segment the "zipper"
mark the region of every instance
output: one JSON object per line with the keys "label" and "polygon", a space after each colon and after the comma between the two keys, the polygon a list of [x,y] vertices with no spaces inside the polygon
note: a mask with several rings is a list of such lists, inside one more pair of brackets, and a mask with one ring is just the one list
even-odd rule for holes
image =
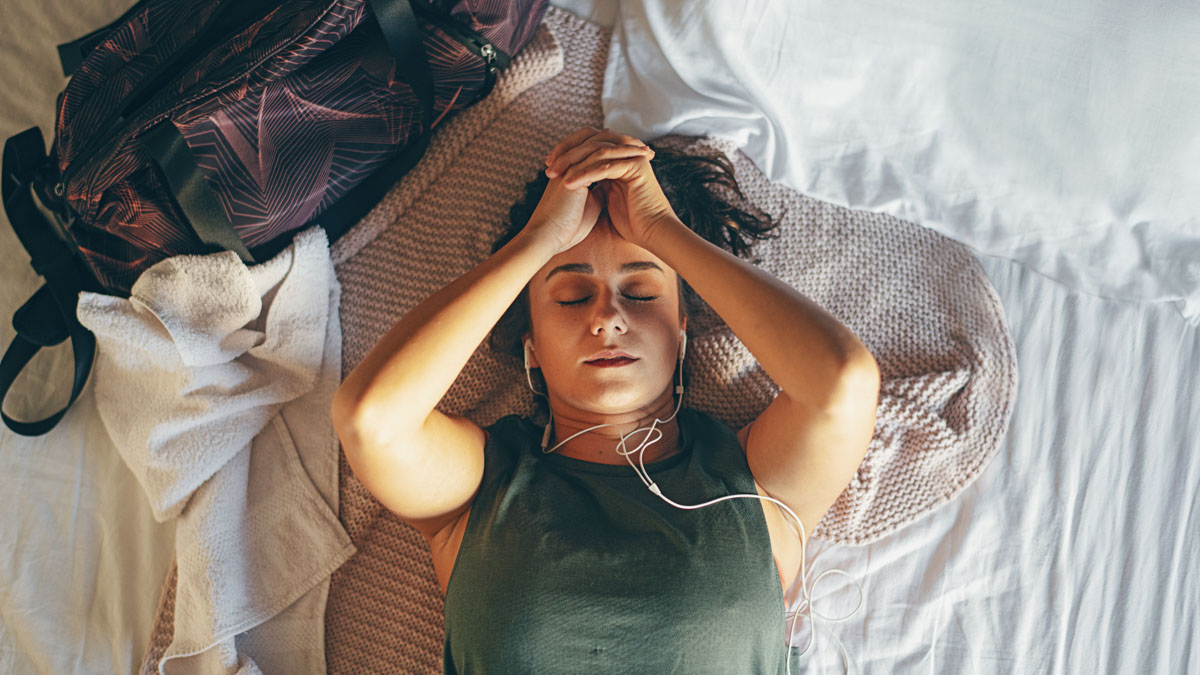
{"label": "zipper", "polygon": [[[289,37],[275,45],[257,62],[219,83],[207,94],[193,94],[185,97],[165,109],[139,122],[136,118],[155,102],[154,97],[144,103],[136,113],[126,117],[119,116],[82,151],[62,174],[60,181],[53,189],[56,195],[61,191],[65,193],[65,185],[70,183],[91,154],[108,139],[123,137],[128,130],[135,127],[142,131],[155,125],[181,108],[202,98],[219,94],[222,89],[253,71],[294,41]],[[511,57],[474,31],[462,25],[444,12],[421,0],[416,0],[410,4],[417,13],[439,27],[451,37],[485,60],[488,70],[494,74],[497,69],[507,68],[511,62]],[[333,7],[327,6],[325,10],[305,27],[301,34],[306,34],[324,19]],[[119,147],[117,143],[104,158],[102,164],[109,164]],[[89,181],[84,192],[90,194],[93,183]],[[198,41],[205,35],[203,30],[193,39]],[[184,73],[178,72],[176,78],[181,77]],[[173,59],[172,66],[178,62]]]}
{"label": "zipper", "polygon": [[[252,72],[283,49],[295,42],[291,36],[280,41],[266,52],[261,59],[217,84],[209,93],[193,93],[170,105],[163,111],[155,113],[145,120],[138,121],[135,114],[128,119],[117,119],[106,133],[100,136],[90,147],[97,146],[106,139],[117,137],[117,130],[122,128],[122,134],[132,128],[136,127],[143,131],[157,124],[179,109],[207,96],[215,96],[232,83]],[[81,153],[75,162],[69,164],[61,179],[61,184],[68,184],[78,172],[79,167],[86,163],[84,159],[87,155]],[[300,34],[306,34],[326,18],[332,7],[327,5],[325,10],[308,24]],[[105,157],[102,164],[109,164],[119,147],[119,142]],[[142,113],[156,101],[152,98],[137,113]],[[90,180],[84,191],[90,195],[92,187]],[[176,77],[180,77],[184,74],[180,72]],[[56,185],[55,192],[59,191]]]}
{"label": "zipper", "polygon": [[508,68],[512,58],[496,47],[481,35],[466,27],[443,11],[421,0],[414,0],[411,4],[415,12],[439,27],[451,37],[465,46],[468,50],[484,59],[490,71]]}

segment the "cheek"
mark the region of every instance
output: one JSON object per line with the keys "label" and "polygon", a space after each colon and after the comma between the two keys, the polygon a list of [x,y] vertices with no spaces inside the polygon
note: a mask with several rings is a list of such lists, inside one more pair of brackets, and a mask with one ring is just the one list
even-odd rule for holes
{"label": "cheek", "polygon": [[677,366],[679,336],[678,334],[681,329],[678,322],[677,314],[674,308],[663,308],[661,312],[657,313],[654,318],[654,328],[656,336],[655,342],[659,351],[661,363],[665,369],[669,370]]}
{"label": "cheek", "polygon": [[572,331],[571,327],[565,317],[558,316],[552,311],[540,315],[535,311],[533,320],[531,324],[535,342],[535,349],[542,369],[555,369],[558,365],[573,357],[567,353],[569,342],[568,338]]}

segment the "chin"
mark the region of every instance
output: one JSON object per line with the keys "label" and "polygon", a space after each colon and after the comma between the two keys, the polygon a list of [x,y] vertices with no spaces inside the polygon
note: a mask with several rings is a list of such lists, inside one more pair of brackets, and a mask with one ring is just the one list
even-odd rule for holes
{"label": "chin", "polygon": [[596,392],[594,390],[581,407],[595,413],[606,414],[622,414],[642,408],[649,404],[652,399],[646,392],[623,388],[609,387]]}

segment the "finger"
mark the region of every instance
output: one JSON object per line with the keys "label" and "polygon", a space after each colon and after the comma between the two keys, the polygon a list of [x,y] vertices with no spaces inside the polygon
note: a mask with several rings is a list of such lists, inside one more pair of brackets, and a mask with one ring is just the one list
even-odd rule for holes
{"label": "finger", "polygon": [[594,137],[574,147],[567,148],[548,165],[548,175],[560,174],[565,172],[569,167],[581,163],[600,147],[618,147],[609,141],[599,140]]}
{"label": "finger", "polygon": [[597,163],[573,166],[563,177],[563,186],[568,189],[573,189],[589,186],[594,183],[603,180],[618,180],[638,170],[638,163],[643,158],[638,156],[629,158],[602,161]]}
{"label": "finger", "polygon": [[598,141],[606,141],[615,145],[632,145],[642,147],[648,147],[642,141],[632,136],[624,134],[619,134],[609,129],[596,129],[592,127],[587,127],[566,138],[553,148],[547,156],[546,163],[549,167],[565,153],[569,151],[575,146],[582,145],[589,140]]}
{"label": "finger", "polygon": [[645,146],[625,145],[614,145],[607,143],[589,143],[571,150],[565,155],[556,160],[546,171],[548,178],[564,173],[575,165],[587,164],[602,160],[618,159],[636,156],[651,158],[655,155],[653,150]]}
{"label": "finger", "polygon": [[588,190],[586,197],[583,222],[589,222],[594,223],[598,219],[599,215],[604,209],[604,197],[593,190]]}
{"label": "finger", "polygon": [[572,166],[592,163],[602,160],[618,159],[636,156],[643,156],[650,160],[654,155],[654,151],[647,147],[627,145],[595,144],[589,144],[573,150],[558,160],[551,166],[547,168],[546,173],[548,177],[565,174]]}
{"label": "finger", "polygon": [[589,126],[578,130],[563,139],[551,149],[550,153],[547,155],[547,159],[558,156],[567,150],[583,142],[589,138],[597,134],[602,133],[602,130]]}

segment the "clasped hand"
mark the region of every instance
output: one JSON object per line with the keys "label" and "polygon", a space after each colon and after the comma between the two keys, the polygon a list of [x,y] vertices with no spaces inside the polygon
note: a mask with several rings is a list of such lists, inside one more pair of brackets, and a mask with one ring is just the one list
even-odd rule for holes
{"label": "clasped hand", "polygon": [[562,140],[551,150],[546,159],[546,175],[551,179],[531,220],[550,227],[559,243],[559,253],[583,241],[597,221],[602,208],[606,208],[614,229],[624,239],[644,247],[654,230],[665,220],[676,216],[649,164],[655,152],[635,137],[586,126]]}

